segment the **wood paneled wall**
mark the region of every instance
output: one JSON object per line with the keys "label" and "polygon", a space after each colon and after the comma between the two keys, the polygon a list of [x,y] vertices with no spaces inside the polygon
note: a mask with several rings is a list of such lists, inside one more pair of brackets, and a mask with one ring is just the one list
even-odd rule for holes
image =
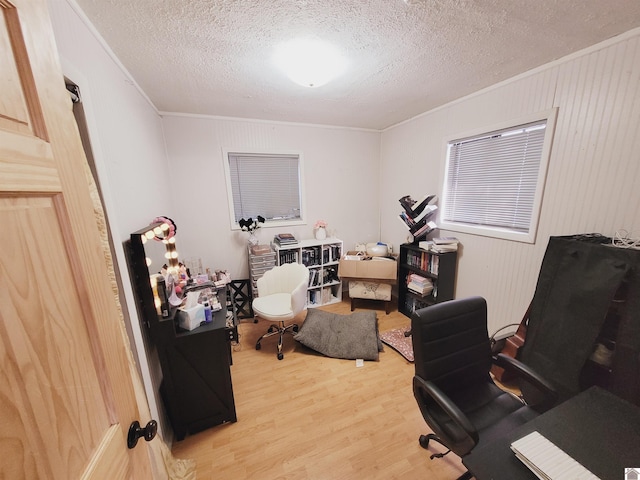
{"label": "wood paneled wall", "polygon": [[382,237],[398,243],[404,241],[406,232],[394,217],[399,209],[398,198],[406,194],[418,196],[428,192],[441,192],[445,158],[445,139],[449,136],[493,125],[531,113],[557,107],[558,115],[536,242],[528,244],[452,232],[441,232],[458,236],[464,244],[459,263],[456,297],[483,295],[488,299],[490,313],[489,330],[494,330],[506,324],[520,321],[533,295],[541,262],[549,236],[593,232],[610,236],[623,229],[640,238],[640,57],[640,30],[634,30],[596,46],[502,83],[382,132],[381,177],[391,188],[382,190]]}

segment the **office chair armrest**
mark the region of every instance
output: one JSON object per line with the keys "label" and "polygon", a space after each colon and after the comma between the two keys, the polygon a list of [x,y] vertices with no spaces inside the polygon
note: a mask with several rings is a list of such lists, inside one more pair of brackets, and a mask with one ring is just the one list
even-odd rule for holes
{"label": "office chair armrest", "polygon": [[[467,435],[475,446],[479,440],[478,432],[467,417],[452,401],[449,397],[432,382],[426,381],[416,374],[413,379],[414,396],[419,396],[427,395],[433,399],[438,405],[461,430]],[[434,418],[426,410],[423,406],[420,401],[417,401],[424,417],[428,416]]]}
{"label": "office chair armrest", "polygon": [[549,382],[528,366],[518,360],[499,352],[493,359],[493,363],[498,366],[510,371],[515,374],[538,390],[544,399],[538,404],[545,409],[549,408],[557,401],[558,395],[555,389]]}

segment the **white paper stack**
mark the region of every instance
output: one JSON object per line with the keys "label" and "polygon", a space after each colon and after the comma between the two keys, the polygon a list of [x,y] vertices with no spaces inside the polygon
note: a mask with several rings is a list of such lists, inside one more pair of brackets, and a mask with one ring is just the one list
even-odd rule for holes
{"label": "white paper stack", "polygon": [[542,480],[557,480],[566,479],[589,480],[600,480],[600,479],[558,447],[536,431],[535,431],[512,443],[511,448],[514,452],[516,456]]}

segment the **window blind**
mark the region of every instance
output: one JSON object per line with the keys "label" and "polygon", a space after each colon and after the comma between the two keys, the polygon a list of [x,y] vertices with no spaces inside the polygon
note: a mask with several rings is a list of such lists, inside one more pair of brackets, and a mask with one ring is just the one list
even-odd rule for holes
{"label": "window blind", "polygon": [[448,164],[444,188],[443,217],[444,221],[473,225],[504,228],[517,232],[529,232],[536,193],[547,120],[540,121],[451,142],[448,146]]}
{"label": "window blind", "polygon": [[299,155],[277,155],[229,153],[228,158],[235,218],[236,222],[242,218],[255,218],[260,214],[267,220],[300,219],[300,196]]}

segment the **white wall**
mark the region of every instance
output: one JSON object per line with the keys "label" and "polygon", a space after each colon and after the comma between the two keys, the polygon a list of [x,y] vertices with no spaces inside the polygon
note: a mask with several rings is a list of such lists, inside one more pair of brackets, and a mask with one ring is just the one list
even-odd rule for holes
{"label": "white wall", "polygon": [[397,243],[406,236],[406,229],[394,218],[400,210],[398,199],[407,193],[417,197],[429,192],[441,195],[445,157],[445,137],[493,125],[531,113],[555,107],[559,109],[537,237],[534,245],[452,232],[439,232],[457,236],[464,246],[459,259],[456,298],[480,294],[488,300],[490,333],[503,325],[520,321],[533,295],[542,258],[550,236],[597,232],[611,237],[618,230],[625,229],[640,237],[640,135],[640,30],[635,30],[614,39],[445,106],[383,132],[381,143],[381,176],[390,187],[381,190],[381,236]]}
{"label": "white wall", "polygon": [[89,23],[73,1],[49,0],[49,8],[64,75],[80,86],[92,146],[115,251],[115,256],[123,286],[121,293],[130,321],[128,328],[143,376],[152,416],[160,421],[162,426],[163,418],[158,411],[158,395],[148,394],[156,390],[152,385],[124,254],[123,242],[129,238],[130,233],[146,226],[158,215],[172,215],[175,206],[168,194],[170,186],[161,119],[156,110],[141,93],[119,63],[115,61]]}
{"label": "white wall", "polygon": [[177,238],[178,250],[182,258],[200,257],[205,268],[228,270],[234,279],[248,278],[247,251],[248,233],[231,229],[223,160],[223,150],[274,151],[298,151],[303,154],[307,225],[284,228],[260,228],[257,232],[260,242],[269,243],[277,232],[289,231],[301,239],[313,238],[313,225],[318,218],[328,221],[328,233],[343,240],[346,248],[352,248],[356,242],[371,242],[379,240],[379,132],[308,125],[180,115],[164,115],[163,122],[171,173],[178,196],[179,211],[174,218],[179,227]]}

